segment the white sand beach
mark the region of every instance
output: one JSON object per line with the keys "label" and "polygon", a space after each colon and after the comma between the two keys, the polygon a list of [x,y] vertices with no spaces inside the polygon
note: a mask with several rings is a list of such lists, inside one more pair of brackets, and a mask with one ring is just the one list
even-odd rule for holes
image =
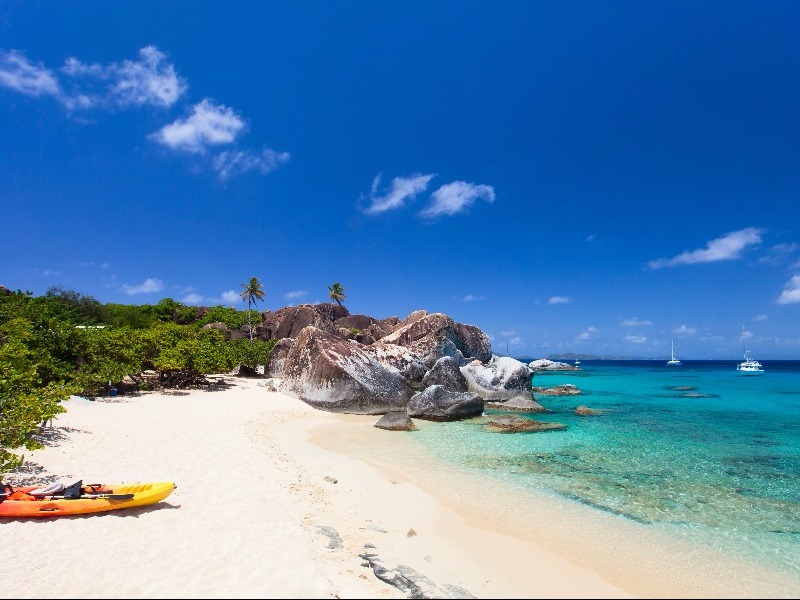
{"label": "white sand beach", "polygon": [[409,434],[383,431],[371,426],[379,417],[333,414],[315,410],[300,401],[266,389],[264,380],[225,377],[232,387],[223,391],[154,392],[105,400],[69,399],[46,448],[26,455],[30,467],[42,467],[41,473],[19,473],[6,479],[13,484],[33,475],[67,477],[93,482],[175,481],[177,488],[167,500],[151,506],[92,516],[2,522],[3,543],[0,549],[0,597],[181,598],[218,597],[279,598],[403,598],[409,593],[380,580],[358,554],[371,552],[385,569],[414,574],[428,597],[531,598],[711,597],[792,597],[795,583],[747,566],[719,562],[709,571],[704,555],[677,556],[682,548],[642,538],[640,527],[623,528],[591,510],[559,504],[524,507],[538,520],[503,519],[504,501],[465,487],[461,496],[452,486],[469,486],[468,482],[452,480],[408,445]]}

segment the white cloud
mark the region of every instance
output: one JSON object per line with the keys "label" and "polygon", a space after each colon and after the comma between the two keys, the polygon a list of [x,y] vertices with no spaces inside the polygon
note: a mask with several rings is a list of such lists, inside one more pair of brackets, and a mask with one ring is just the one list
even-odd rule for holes
{"label": "white cloud", "polygon": [[59,276],[62,274],[61,271],[56,271],[48,269],[45,269],[42,273],[42,275],[46,277],[49,276]]}
{"label": "white cloud", "polygon": [[591,339],[597,330],[594,326],[590,326],[584,331],[580,333],[577,337],[578,340],[586,340]]}
{"label": "white cloud", "polygon": [[181,150],[193,153],[204,153],[208,146],[233,143],[246,124],[230,107],[219,105],[207,98],[194,106],[191,115],[185,119],[179,119],[149,136],[158,142],[175,150]]}
{"label": "white cloud", "polygon": [[472,294],[468,294],[461,299],[466,302],[483,300],[486,296],[475,296]]}
{"label": "white cloud", "polygon": [[242,301],[241,295],[237,292],[233,290],[223,291],[220,297],[221,301],[233,304]]}
{"label": "white cloud", "polygon": [[303,290],[298,290],[296,291],[291,291],[285,294],[285,299],[290,300],[301,298],[307,295],[307,291]]}
{"label": "white cloud", "polygon": [[773,245],[769,250],[769,252],[758,260],[759,264],[764,263],[775,265],[779,264],[789,259],[792,254],[800,247],[800,243],[792,242]]}
{"label": "white cloud", "polygon": [[800,302],[800,274],[794,276],[785,284],[784,289],[776,301],[779,304],[791,304]]}
{"label": "white cloud", "polygon": [[516,336],[517,332],[513,330],[501,330],[501,332],[500,332],[502,336],[507,337]]}
{"label": "white cloud", "polygon": [[598,240],[598,235],[596,234],[591,234],[585,238],[584,241],[588,243],[590,243]]}
{"label": "white cloud", "polygon": [[520,337],[514,337],[509,340],[509,345],[514,346],[519,346],[523,344],[524,342],[522,338]]}
{"label": "white cloud", "polygon": [[166,56],[153,46],[148,46],[139,50],[139,59],[135,61],[126,60],[120,65],[114,69],[115,80],[111,88],[112,94],[121,105],[140,105],[149,104],[168,107],[174,104],[187,88],[184,80],[178,77],[172,64],[165,62]]}
{"label": "white cloud", "polygon": [[370,204],[362,211],[368,214],[376,214],[403,207],[407,201],[413,201],[417,194],[425,191],[429,182],[436,174],[430,174],[425,175],[417,173],[406,177],[393,177],[390,190],[381,196],[377,195],[381,177],[379,173],[373,180],[369,197]]}
{"label": "white cloud", "polygon": [[[103,65],[97,63],[87,64],[74,57],[68,58],[61,70],[63,74],[76,80],[78,89],[74,96],[83,99],[78,105],[69,107],[88,108],[92,106],[110,107],[115,106],[124,107],[150,105],[160,107],[169,107],[176,103],[188,88],[185,80],[177,75],[174,66],[166,60],[166,55],[154,46],[147,46],[140,49],[138,59]],[[94,89],[92,80],[97,80],[106,86],[101,89]]]}
{"label": "white cloud", "polygon": [[564,296],[552,296],[548,301],[548,303],[552,305],[557,304],[561,304],[568,303],[572,301],[572,298]]}
{"label": "white cloud", "polygon": [[767,315],[761,314],[753,318],[753,321],[764,321],[768,319]]}
{"label": "white cloud", "polygon": [[630,335],[623,338],[624,340],[629,342],[638,344],[645,343],[647,339],[645,336],[631,335]]}
{"label": "white cloud", "polygon": [[627,327],[638,326],[649,326],[653,324],[652,321],[639,319],[638,317],[634,317],[622,320],[622,325]]}
{"label": "white cloud", "polygon": [[753,337],[753,333],[749,331],[743,330],[740,336],[740,340],[744,341],[752,338]]}
{"label": "white cloud", "polygon": [[482,198],[491,204],[495,198],[495,192],[493,187],[488,185],[469,183],[462,181],[454,181],[439,188],[431,195],[432,203],[419,214],[424,218],[434,218],[444,215],[451,216],[459,213],[470,207],[477,199]]}
{"label": "white cloud", "polygon": [[203,301],[204,297],[198,294],[194,293],[190,293],[182,299],[183,304],[198,305]]}
{"label": "white cloud", "polygon": [[670,259],[662,258],[648,262],[647,266],[652,269],[656,269],[675,266],[738,259],[746,248],[761,243],[761,236],[766,230],[752,227],[732,232],[708,242],[705,248],[684,252]]}
{"label": "white cloud", "polygon": [[7,87],[28,96],[37,97],[44,95],[60,97],[61,93],[58,81],[54,74],[41,63],[33,63],[26,58],[23,53],[13,50],[7,52],[0,49],[0,85]]}
{"label": "white cloud", "polygon": [[266,147],[258,153],[247,150],[234,150],[222,152],[213,159],[212,166],[217,172],[220,179],[224,181],[232,175],[242,174],[256,169],[263,174],[274,171],[279,165],[288,161],[290,157],[288,152],[276,152]]}
{"label": "white cloud", "polygon": [[697,333],[697,329],[693,327],[690,327],[684,324],[672,330],[672,333],[678,335],[693,335]]}
{"label": "white cloud", "polygon": [[149,293],[161,291],[164,286],[162,280],[155,278],[147,278],[142,284],[134,285],[123,284],[122,289],[126,294],[133,295],[143,293]]}

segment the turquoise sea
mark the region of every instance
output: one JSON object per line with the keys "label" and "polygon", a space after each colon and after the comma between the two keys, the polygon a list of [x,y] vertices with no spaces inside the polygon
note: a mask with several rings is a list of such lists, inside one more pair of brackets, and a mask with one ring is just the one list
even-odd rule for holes
{"label": "turquoise sea", "polygon": [[[537,420],[566,423],[568,430],[526,434],[502,434],[483,432],[471,421],[448,423],[448,427],[423,428],[414,436],[431,452],[466,469],[513,481],[515,485],[546,492],[643,524],[675,536],[796,577],[800,576],[800,361],[762,361],[766,372],[756,377],[736,374],[736,361],[684,361],[682,367],[667,367],[664,361],[582,361],[580,371],[536,372],[533,385],[547,387],[565,383],[576,384],[583,394],[570,397],[534,396],[550,412],[524,415]],[[582,404],[605,412],[601,415],[580,417],[573,410]]]}

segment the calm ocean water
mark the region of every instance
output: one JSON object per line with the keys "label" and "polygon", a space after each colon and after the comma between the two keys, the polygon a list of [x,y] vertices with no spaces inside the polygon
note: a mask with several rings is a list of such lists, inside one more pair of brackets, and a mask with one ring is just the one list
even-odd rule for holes
{"label": "calm ocean water", "polygon": [[[573,500],[682,538],[800,577],[800,361],[762,361],[766,372],[759,376],[739,376],[735,371],[736,361],[684,361],[682,367],[667,367],[664,361],[582,361],[580,372],[538,372],[533,385],[544,387],[570,382],[581,388],[582,396],[566,397],[535,396],[550,412],[523,416],[568,424],[566,431],[506,435],[486,432],[473,421],[447,423],[447,427],[422,429],[418,438],[428,450],[471,471],[481,472]],[[600,416],[579,417],[572,411],[580,404],[607,411]]]}

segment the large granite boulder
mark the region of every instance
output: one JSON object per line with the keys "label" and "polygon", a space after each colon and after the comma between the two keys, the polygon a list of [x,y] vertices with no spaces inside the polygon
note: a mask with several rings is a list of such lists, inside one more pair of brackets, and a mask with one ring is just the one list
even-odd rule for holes
{"label": "large granite boulder", "polygon": [[464,392],[468,391],[468,387],[467,380],[461,372],[457,363],[451,356],[445,356],[436,361],[433,367],[426,373],[421,382],[422,390],[432,385],[440,385],[449,390],[457,392]]}
{"label": "large granite boulder", "polygon": [[547,359],[538,359],[528,363],[528,365],[532,370],[537,371],[567,370],[572,370],[576,371],[580,370],[579,367],[569,363],[554,361]]}
{"label": "large granite boulder", "polygon": [[307,304],[285,307],[273,312],[268,311],[262,314],[262,322],[254,327],[254,335],[264,340],[273,339],[296,338],[303,329],[309,325],[332,334],[338,334],[337,328],[334,324],[335,320],[343,318],[349,314],[346,308],[334,304],[324,303],[315,305]]}
{"label": "large granite boulder", "polygon": [[409,387],[416,390],[422,389],[422,380],[430,368],[415,354],[408,349],[394,344],[387,344],[382,341],[364,347],[363,350],[380,363],[400,372]]}
{"label": "large granite boulder", "polygon": [[533,432],[545,431],[562,430],[568,429],[566,425],[561,423],[552,423],[544,422],[518,417],[514,415],[503,415],[493,418],[484,426],[489,432],[508,433]]}
{"label": "large granite boulder", "polygon": [[518,396],[531,397],[531,369],[523,363],[510,357],[504,357],[492,356],[490,360],[484,364],[479,364],[474,361],[460,368],[467,381],[469,391],[476,393],[485,398],[509,400]]}
{"label": "large granite boulder", "polygon": [[362,329],[362,335],[370,338],[374,341],[379,340],[393,332],[400,322],[399,317],[393,316],[388,318],[377,321]]}
{"label": "large granite boulder", "polygon": [[496,409],[505,411],[528,412],[537,413],[544,412],[548,412],[548,410],[530,397],[521,396],[517,396],[508,400],[498,401],[487,401],[485,404],[486,408]]}
{"label": "large granite boulder", "polygon": [[563,384],[550,387],[532,387],[532,392],[538,394],[552,396],[568,396],[579,395],[582,393],[580,389],[573,384]]}
{"label": "large granite boulder", "polygon": [[407,413],[404,411],[402,412],[389,412],[382,416],[374,425],[374,427],[392,431],[414,431],[418,429]]}
{"label": "large granite boulder", "polygon": [[330,411],[363,414],[384,414],[388,412],[405,410],[412,392],[398,371],[379,363],[356,344],[336,337],[313,326],[306,326],[298,335],[286,358],[280,391],[299,398],[315,408]]}
{"label": "large granite boulder", "polygon": [[336,319],[334,322],[335,326],[342,327],[349,329],[354,329],[363,330],[378,321],[372,317],[365,315],[349,315]]}
{"label": "large granite boulder", "polygon": [[476,327],[457,323],[447,315],[440,313],[429,314],[425,311],[414,311],[391,332],[376,343],[394,344],[405,347],[418,356],[431,368],[441,356],[451,356],[461,362],[465,357],[485,361],[491,357],[491,345],[487,335]]}
{"label": "large granite boulder", "polygon": [[484,400],[476,394],[465,392],[457,392],[451,391],[439,385],[433,385],[412,397],[408,404],[407,411],[409,416],[436,421],[450,421],[470,418],[482,415],[484,408]]}
{"label": "large granite boulder", "polygon": [[295,340],[291,338],[283,338],[276,343],[271,352],[269,362],[265,370],[265,376],[271,377],[282,378],[286,360],[290,351],[295,344]]}
{"label": "large granite boulder", "polygon": [[209,330],[216,330],[220,332],[224,336],[226,340],[230,340],[230,332],[226,324],[222,322],[212,322],[214,323],[209,323],[203,326],[202,329]]}

